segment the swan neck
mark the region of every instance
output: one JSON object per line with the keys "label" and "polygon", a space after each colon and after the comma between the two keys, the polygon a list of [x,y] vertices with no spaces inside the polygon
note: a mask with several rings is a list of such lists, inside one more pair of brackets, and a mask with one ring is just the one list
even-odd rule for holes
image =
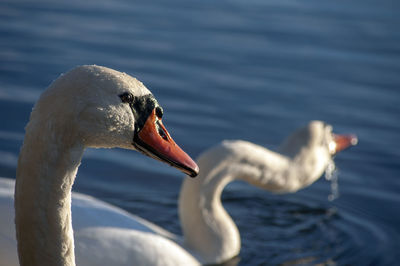
{"label": "swan neck", "polygon": [[71,190],[83,152],[83,145],[67,140],[62,136],[55,137],[35,129],[28,125],[25,139],[18,162],[15,192],[15,219],[20,265],[75,265],[73,236],[71,214]]}
{"label": "swan neck", "polygon": [[185,179],[182,186],[179,201],[179,213],[186,247],[198,255],[202,263],[209,264],[216,264],[226,261],[239,254],[240,248],[240,238],[238,229],[224,208],[221,203],[221,194],[225,186],[233,180],[242,180],[250,184],[269,191],[277,193],[294,192],[314,182],[322,173],[329,155],[322,149],[302,149],[292,157],[272,151],[246,141],[225,141],[219,145],[203,153],[197,160],[200,171],[199,176],[194,179]]}
{"label": "swan neck", "polygon": [[221,194],[224,188],[233,179],[224,171],[225,165],[218,165],[220,166],[212,167],[214,171],[208,172],[207,167],[201,168],[203,172],[200,172],[200,175],[194,179],[185,179],[182,186],[179,201],[179,213],[186,247],[193,252],[203,264],[215,264],[223,262],[230,259],[238,254],[240,250],[240,237],[239,232],[234,222],[224,208],[221,202]]}

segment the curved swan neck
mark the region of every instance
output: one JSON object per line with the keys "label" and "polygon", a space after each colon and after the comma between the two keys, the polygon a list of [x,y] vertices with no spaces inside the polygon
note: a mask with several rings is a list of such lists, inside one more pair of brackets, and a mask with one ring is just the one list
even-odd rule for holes
{"label": "curved swan neck", "polygon": [[221,146],[231,156],[229,169],[226,169],[233,175],[235,179],[241,179],[253,185],[272,192],[281,193],[294,192],[311,184],[321,176],[331,158],[331,157],[326,147],[305,145],[299,148],[298,151],[290,156],[269,150],[265,148],[249,142],[243,141],[224,141]]}
{"label": "curved swan neck", "polygon": [[224,262],[239,254],[241,245],[239,232],[235,224],[221,204],[221,194],[225,186],[230,182],[237,179],[243,180],[251,184],[272,190],[275,186],[274,173],[274,167],[280,169],[288,166],[288,159],[251,143],[242,141],[225,141],[220,145],[216,146],[202,154],[197,161],[201,170],[199,176],[194,179],[185,179],[182,186],[179,202],[179,211],[185,244],[191,249],[198,254],[202,263],[212,264]]}
{"label": "curved swan neck", "polygon": [[179,212],[184,238],[184,244],[197,256],[201,263],[206,264],[215,264],[223,262],[237,255],[240,250],[240,238],[238,229],[228,214],[223,207],[220,199],[223,188],[231,181],[230,176],[226,175],[223,169],[225,166],[221,165],[214,168],[213,172],[208,172],[204,166],[200,166],[206,172],[200,172],[199,176],[194,179],[185,179],[182,186],[179,201]]}
{"label": "curved swan neck", "polygon": [[316,149],[311,150],[303,149],[293,158],[268,150],[260,146],[244,141],[224,141],[223,143],[203,153],[198,160],[198,164],[201,170],[199,176],[194,179],[185,179],[182,186],[179,201],[179,212],[185,243],[188,248],[199,255],[201,263],[213,264],[225,261],[239,254],[240,248],[240,238],[238,230],[231,218],[222,206],[220,198],[224,187],[230,182],[237,179],[245,181],[255,186],[274,192],[291,192],[296,191],[314,182],[322,173],[328,161],[323,150]]}
{"label": "curved swan neck", "polygon": [[18,162],[15,192],[16,229],[18,244],[18,252],[21,265],[75,265],[73,234],[71,220],[71,190],[84,149],[82,144],[73,141],[70,128],[61,128],[57,134],[51,134],[45,129],[51,126],[50,120],[44,123],[37,122],[30,122],[26,129],[26,135]]}

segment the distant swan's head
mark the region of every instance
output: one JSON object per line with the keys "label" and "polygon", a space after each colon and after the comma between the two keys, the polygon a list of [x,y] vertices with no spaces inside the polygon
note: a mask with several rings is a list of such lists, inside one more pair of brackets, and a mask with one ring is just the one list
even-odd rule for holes
{"label": "distant swan's head", "polygon": [[302,149],[309,153],[309,150],[313,150],[317,151],[327,157],[334,155],[340,151],[357,144],[357,137],[354,135],[337,135],[332,132],[332,126],[324,122],[320,121],[312,121],[304,127],[297,130],[290,136],[287,139],[281,147],[281,152],[292,157],[301,154]]}
{"label": "distant swan's head", "polygon": [[[56,136],[62,136],[62,142],[66,142],[80,140],[84,146],[98,148],[103,147],[107,148],[118,147],[129,149],[135,149],[153,158],[166,162],[191,176],[197,176],[198,168],[196,164],[173,140],[162,123],[163,110],[149,90],[138,80],[126,74],[105,67],[93,66],[79,66],[64,74],[54,81],[42,95],[33,110],[29,127],[46,124]],[[39,120],[43,123],[34,123]]]}

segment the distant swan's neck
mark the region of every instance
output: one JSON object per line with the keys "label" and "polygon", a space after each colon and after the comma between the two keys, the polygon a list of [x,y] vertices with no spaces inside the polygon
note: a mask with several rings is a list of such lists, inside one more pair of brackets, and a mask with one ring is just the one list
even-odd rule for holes
{"label": "distant swan's neck", "polygon": [[202,175],[201,171],[199,176],[194,179],[185,179],[182,186],[179,202],[179,211],[184,238],[184,243],[188,249],[192,251],[199,259],[202,264],[214,264],[223,262],[237,255],[240,250],[240,238],[238,229],[228,214],[223,207],[220,199],[223,188],[232,180],[230,176],[225,174],[224,169],[226,165],[219,165],[210,173]]}
{"label": "distant swan's neck", "polygon": [[231,259],[239,254],[241,244],[239,232],[235,224],[221,204],[221,194],[225,186],[233,180],[243,180],[253,185],[273,190],[277,185],[275,178],[276,172],[288,167],[288,159],[248,142],[226,142],[204,153],[198,160],[198,164],[201,170],[199,176],[194,179],[185,179],[182,186],[179,202],[179,211],[185,244],[190,249],[199,256],[201,262],[207,264],[217,264]]}
{"label": "distant swan's neck", "polygon": [[221,204],[221,194],[225,186],[233,180],[243,180],[255,186],[274,192],[293,192],[310,184],[322,173],[324,164],[317,158],[324,157],[318,152],[304,152],[307,156],[296,155],[293,159],[248,142],[242,141],[225,141],[220,145],[204,153],[198,160],[200,175],[194,179],[185,179],[181,189],[179,203],[179,213],[184,237],[185,245],[197,255],[202,263],[209,264],[215,264],[223,262],[239,254],[240,248],[240,237],[237,227]]}
{"label": "distant swan's neck", "polygon": [[83,152],[83,145],[74,142],[71,133],[71,129],[59,130],[58,134],[51,134],[44,132],[47,125],[36,125],[32,123],[27,126],[26,135],[18,163],[15,193],[16,227],[20,265],[75,265],[73,234],[71,221],[71,190]]}

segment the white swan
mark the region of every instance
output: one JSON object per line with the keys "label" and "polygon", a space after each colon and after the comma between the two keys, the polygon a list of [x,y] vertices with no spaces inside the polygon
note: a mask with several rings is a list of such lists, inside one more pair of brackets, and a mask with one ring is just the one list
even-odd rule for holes
{"label": "white swan", "polygon": [[332,133],[332,127],[320,121],[312,121],[307,126],[296,131],[281,145],[278,153],[246,141],[225,141],[203,153],[197,160],[199,166],[201,170],[199,175],[196,179],[183,181],[179,201],[179,212],[184,238],[185,247],[189,250],[193,250],[203,264],[216,264],[224,262],[238,255],[240,250],[241,243],[238,229],[221,204],[221,194],[225,185],[234,180],[243,180],[253,185],[273,192],[280,193],[294,192],[315,182],[323,173],[334,155],[338,152],[352,145],[357,145],[357,137],[353,135],[337,135]]}
{"label": "white swan", "polygon": [[[191,158],[176,145],[161,122],[163,111],[149,90],[140,82],[126,74],[103,67],[95,66],[80,66],[61,76],[43,93],[33,109],[26,131],[24,142],[20,152],[16,176],[15,191],[15,220],[19,259],[20,265],[75,265],[74,242],[71,220],[71,190],[83,152],[86,147],[105,148],[119,147],[129,149],[135,149],[147,155],[167,163],[192,176],[198,175],[198,168]],[[5,211],[10,211],[10,197],[1,197],[2,208],[1,217],[2,223],[9,223],[11,219]],[[13,241],[8,228],[1,231],[2,240],[6,239],[4,249],[8,248],[7,240]],[[1,253],[1,264],[12,265],[13,261],[7,261],[8,254]],[[88,198],[81,197],[89,202]],[[92,204],[92,209],[97,206]]]}
{"label": "white swan", "polygon": [[[235,179],[242,179],[252,184],[274,192],[293,192],[310,184],[319,178],[333,155],[351,145],[355,145],[357,140],[354,135],[342,136],[331,134],[332,127],[318,121],[313,121],[307,126],[295,132],[282,146],[279,154],[245,141],[225,141],[221,144],[203,153],[198,159],[201,170],[198,178],[185,180],[181,190],[179,202],[179,212],[184,235],[183,241],[179,238],[168,233],[149,223],[132,216],[114,207],[87,199],[83,200],[76,196],[73,200],[73,209],[77,256],[77,261],[84,265],[96,265],[96,261],[100,261],[108,265],[131,265],[132,261],[139,265],[181,265],[212,264],[224,262],[238,255],[240,250],[240,238],[238,230],[234,223],[222,206],[220,199],[221,193],[226,184]],[[157,243],[162,243],[166,239],[171,239],[180,244],[185,251],[177,251],[161,244],[156,248],[145,248]],[[97,220],[98,226],[93,226],[93,221],[104,212],[113,212],[111,219],[119,217],[112,222]],[[145,234],[140,236],[133,225],[138,220],[146,229],[160,235]],[[76,218],[91,220],[90,225],[86,226]],[[82,204],[86,207],[95,206],[89,213],[83,208],[79,209]],[[139,262],[135,258],[139,254],[143,260]],[[184,262],[178,260],[183,257],[188,259]],[[106,225],[109,230],[103,230]]]}

